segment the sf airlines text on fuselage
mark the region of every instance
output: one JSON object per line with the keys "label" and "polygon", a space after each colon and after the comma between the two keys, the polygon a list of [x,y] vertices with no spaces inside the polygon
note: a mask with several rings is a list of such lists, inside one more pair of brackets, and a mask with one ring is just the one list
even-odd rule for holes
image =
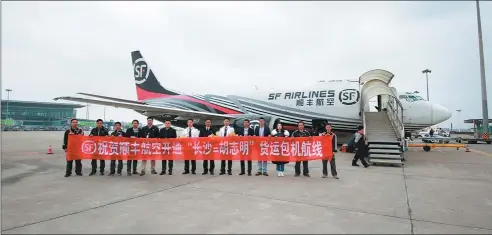
{"label": "sf airlines text on fuselage", "polygon": [[299,92],[274,93],[270,93],[268,96],[268,100],[287,99],[299,99],[320,98],[331,98],[335,97],[335,90],[323,90],[319,91]]}

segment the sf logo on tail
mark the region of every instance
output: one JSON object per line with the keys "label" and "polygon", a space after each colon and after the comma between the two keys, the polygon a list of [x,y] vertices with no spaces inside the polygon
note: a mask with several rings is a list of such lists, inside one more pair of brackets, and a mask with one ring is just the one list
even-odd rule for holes
{"label": "sf logo on tail", "polygon": [[136,60],[134,64],[134,69],[135,83],[138,84],[143,84],[147,79],[150,73],[150,69],[148,69],[148,67],[146,63],[143,59],[144,58],[140,58]]}

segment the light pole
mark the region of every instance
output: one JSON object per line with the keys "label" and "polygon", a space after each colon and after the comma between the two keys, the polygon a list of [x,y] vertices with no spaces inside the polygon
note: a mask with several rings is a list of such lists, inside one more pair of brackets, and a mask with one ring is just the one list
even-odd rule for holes
{"label": "light pole", "polygon": [[427,101],[429,101],[429,90],[428,77],[428,73],[431,73],[431,70],[427,69],[423,70],[422,73],[424,73],[426,76],[427,94]]}
{"label": "light pole", "polygon": [[9,118],[9,113],[8,108],[9,108],[10,92],[13,90],[9,89],[6,89],[7,95],[6,110],[6,120],[10,119]]}
{"label": "light pole", "polygon": [[[458,112],[458,122],[459,124],[461,120],[460,119],[460,115],[462,110],[460,109],[455,110]],[[459,133],[460,131],[459,127],[458,129],[457,127],[458,131]]]}
{"label": "light pole", "polygon": [[489,130],[488,109],[487,95],[486,86],[485,69],[484,62],[484,54],[482,36],[482,31],[480,15],[479,1],[477,0],[476,1],[477,20],[478,30],[479,51],[480,59],[480,63],[481,85],[482,101],[483,123],[483,135],[487,134],[488,137]]}
{"label": "light pole", "polygon": [[86,106],[86,121],[90,120],[89,119],[89,103],[87,103]]}

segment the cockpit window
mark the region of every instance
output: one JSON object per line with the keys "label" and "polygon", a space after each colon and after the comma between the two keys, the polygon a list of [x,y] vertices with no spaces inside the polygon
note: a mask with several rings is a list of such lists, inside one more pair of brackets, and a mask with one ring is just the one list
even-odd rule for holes
{"label": "cockpit window", "polygon": [[424,100],[422,97],[414,95],[408,95],[408,101],[409,101],[411,102]]}

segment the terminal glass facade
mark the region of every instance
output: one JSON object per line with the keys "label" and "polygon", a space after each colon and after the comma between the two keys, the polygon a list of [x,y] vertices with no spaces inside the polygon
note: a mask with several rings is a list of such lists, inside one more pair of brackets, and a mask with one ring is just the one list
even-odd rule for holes
{"label": "terminal glass facade", "polygon": [[82,105],[38,102],[8,100],[10,101],[2,100],[1,105],[1,113],[2,125],[14,125],[40,127],[62,127],[67,125],[67,121],[73,117],[76,117],[76,108],[84,107]]}

